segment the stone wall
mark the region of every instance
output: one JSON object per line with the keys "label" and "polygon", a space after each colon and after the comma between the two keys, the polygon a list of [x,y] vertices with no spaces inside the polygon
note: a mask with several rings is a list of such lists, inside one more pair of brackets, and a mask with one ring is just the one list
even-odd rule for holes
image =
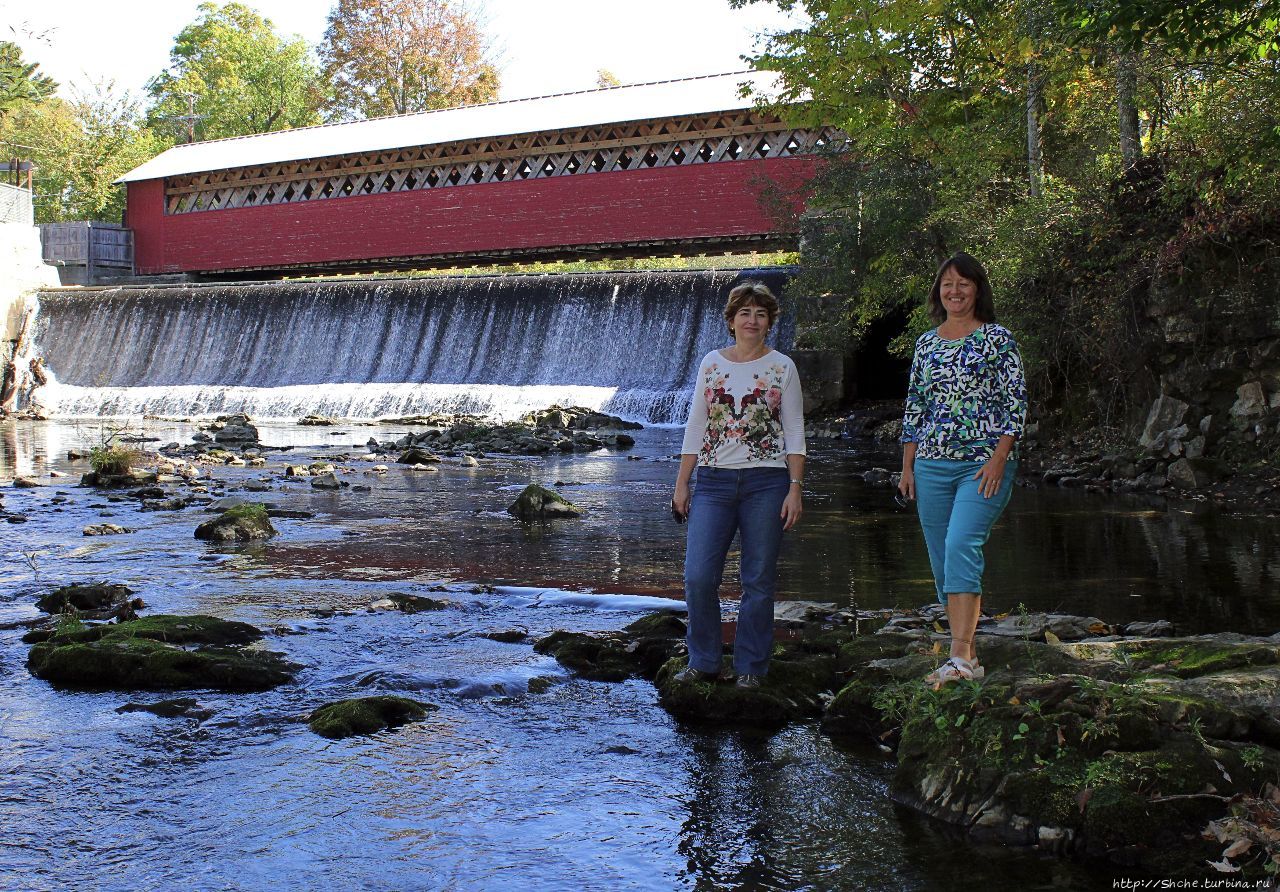
{"label": "stone wall", "polygon": [[844,396],[844,358],[838,350],[793,350],[790,355],[795,364],[802,383],[804,398],[804,410],[807,415],[819,410],[836,408]]}

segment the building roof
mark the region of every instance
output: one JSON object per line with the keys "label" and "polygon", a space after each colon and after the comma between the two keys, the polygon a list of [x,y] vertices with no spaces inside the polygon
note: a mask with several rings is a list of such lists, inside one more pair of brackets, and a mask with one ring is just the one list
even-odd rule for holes
{"label": "building roof", "polygon": [[777,75],[766,72],[739,72],[581,91],[335,124],[331,124],[175,146],[122,176],[117,182],[138,181],[176,175],[322,157],[353,154],[524,133],[751,108],[755,101],[740,96],[740,85],[749,84],[753,95],[776,95]]}

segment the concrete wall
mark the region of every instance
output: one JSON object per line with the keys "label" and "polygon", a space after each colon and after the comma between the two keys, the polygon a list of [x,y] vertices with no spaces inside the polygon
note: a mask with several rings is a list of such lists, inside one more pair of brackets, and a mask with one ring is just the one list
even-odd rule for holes
{"label": "concrete wall", "polygon": [[0,223],[0,330],[0,360],[6,363],[10,360],[33,292],[42,287],[58,287],[59,281],[56,269],[43,263],[39,230],[36,226],[13,223]]}

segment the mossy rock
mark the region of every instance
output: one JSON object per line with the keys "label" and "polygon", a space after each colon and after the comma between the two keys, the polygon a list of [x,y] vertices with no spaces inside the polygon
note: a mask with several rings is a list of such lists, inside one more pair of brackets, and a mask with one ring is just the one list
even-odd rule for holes
{"label": "mossy rock", "polygon": [[32,675],[57,685],[75,688],[110,690],[212,689],[226,691],[262,691],[290,681],[298,667],[285,661],[279,654],[238,648],[206,648],[191,650],[145,638],[62,644],[47,642],[33,646],[26,663]]}
{"label": "mossy rock", "polygon": [[139,638],[179,645],[234,646],[249,644],[263,638],[263,631],[250,624],[204,615],[179,616],[161,614],[120,623],[83,626],[58,630],[50,641],[55,644],[102,642],[123,642]]}
{"label": "mossy rock", "polygon": [[758,689],[741,689],[727,679],[731,669],[731,658],[726,657],[721,679],[711,682],[698,681],[680,682],[674,678],[688,663],[682,658],[673,658],[662,667],[655,680],[662,707],[682,721],[745,727],[771,727],[816,716],[822,709],[822,694],[828,685],[834,666],[834,657],[818,657],[802,661],[792,661],[776,658],[771,660],[769,670]]}
{"label": "mossy rock", "polygon": [[134,591],[125,585],[100,582],[87,584],[74,584],[61,587],[41,597],[36,604],[37,608],[44,612],[53,614],[65,612],[68,608],[80,611],[93,611],[106,609],[127,602]]}
{"label": "mossy rock", "polygon": [[611,633],[584,633],[557,631],[535,643],[535,651],[554,657],[562,665],[584,678],[601,681],[621,681],[634,676],[653,679],[664,664],[682,649],[686,630],[684,621],[669,612],[659,611],[638,619],[619,632]]}
{"label": "mossy rock", "polygon": [[255,503],[235,506],[225,511],[218,517],[199,525],[194,532],[195,538],[215,542],[241,542],[265,540],[278,534],[271,523],[264,505]]}
{"label": "mossy rock", "polygon": [[536,484],[529,484],[506,510],[510,514],[524,521],[552,518],[568,518],[581,516],[583,512],[562,496],[551,490]]}
{"label": "mossy rock", "polygon": [[252,625],[205,616],[180,616],[158,615],[122,623],[87,626],[78,623],[59,628],[50,639],[32,646],[27,663],[30,674],[55,684],[75,688],[126,690],[213,689],[231,691],[265,690],[291,680],[298,667],[275,653],[239,647],[262,638],[262,632]]}
{"label": "mossy rock", "polygon": [[1261,643],[1254,640],[1233,640],[1228,636],[1202,636],[1197,638],[1171,639],[1152,639],[1118,644],[1115,651],[1137,671],[1171,675],[1181,678],[1191,678],[1236,669],[1275,665],[1280,663],[1280,646]]}
{"label": "mossy rock", "polygon": [[342,700],[322,706],[313,711],[309,717],[308,724],[312,731],[326,738],[338,739],[359,735],[371,734],[384,729],[398,726],[425,718],[429,711],[439,709],[434,705],[396,696],[381,695]]}
{"label": "mossy rock", "polygon": [[591,680],[616,682],[625,680],[633,675],[636,669],[636,664],[626,650],[626,643],[616,636],[560,631],[556,631],[536,642],[534,646],[535,651],[553,657],[562,665],[584,678]]}

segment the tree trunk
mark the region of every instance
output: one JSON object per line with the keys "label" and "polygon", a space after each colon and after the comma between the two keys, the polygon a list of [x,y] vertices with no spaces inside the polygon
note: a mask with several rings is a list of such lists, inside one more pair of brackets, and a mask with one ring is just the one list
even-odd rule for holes
{"label": "tree trunk", "polygon": [[1026,116],[1027,122],[1027,149],[1029,181],[1029,193],[1032,198],[1039,198],[1042,194],[1043,176],[1044,172],[1042,146],[1042,124],[1040,112],[1041,102],[1041,82],[1034,63],[1028,63],[1027,68]]}
{"label": "tree trunk", "polygon": [[1117,62],[1117,79],[1116,90],[1119,121],[1119,140],[1122,162],[1122,170],[1128,170],[1141,159],[1141,147],[1138,110],[1136,103],[1137,75],[1137,63],[1136,52],[1130,49],[1120,51]]}

